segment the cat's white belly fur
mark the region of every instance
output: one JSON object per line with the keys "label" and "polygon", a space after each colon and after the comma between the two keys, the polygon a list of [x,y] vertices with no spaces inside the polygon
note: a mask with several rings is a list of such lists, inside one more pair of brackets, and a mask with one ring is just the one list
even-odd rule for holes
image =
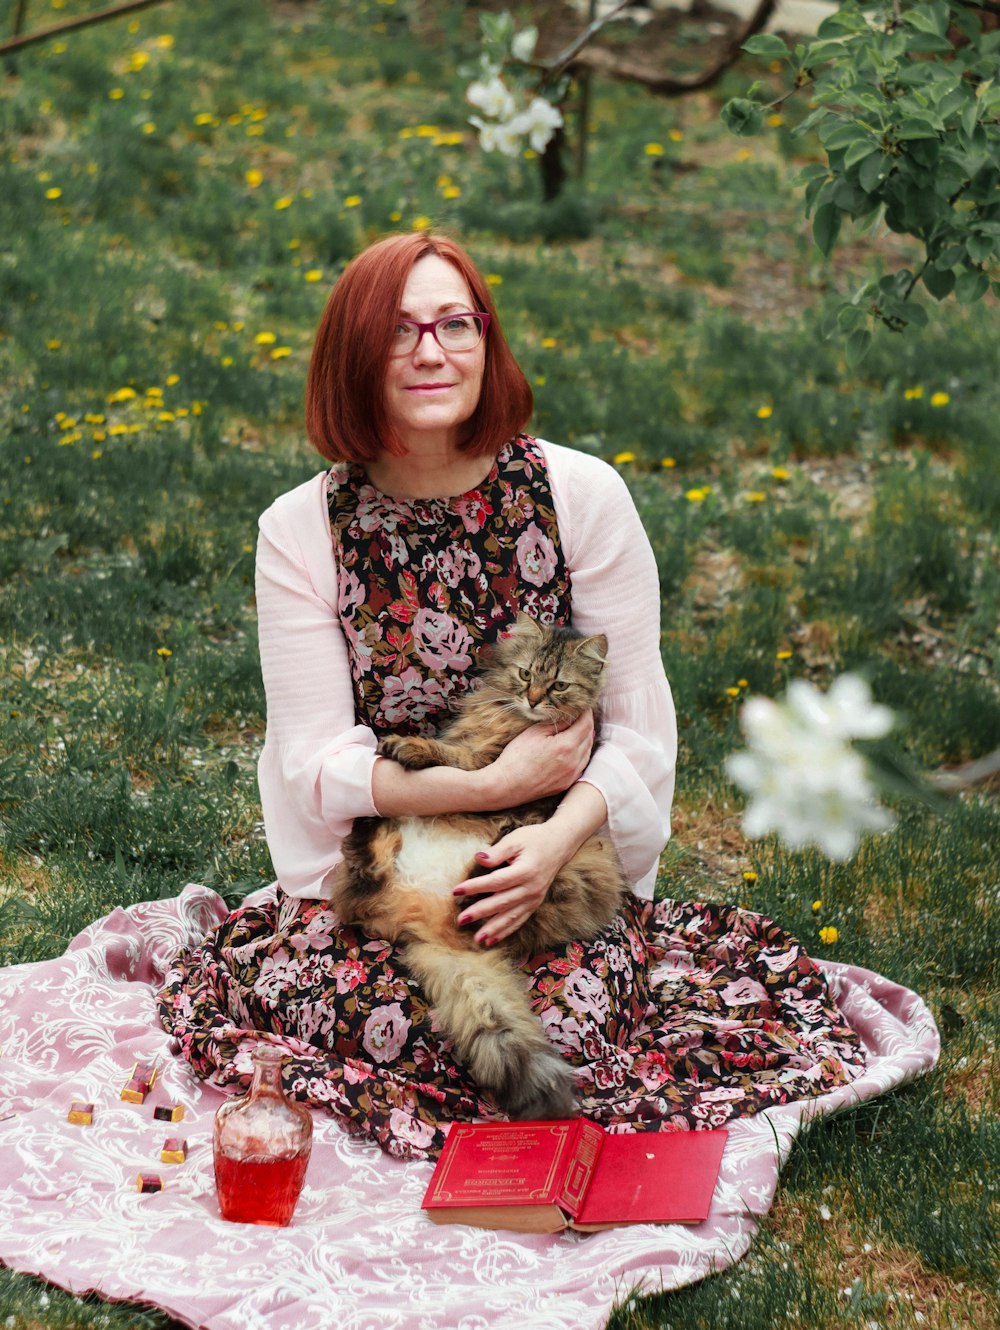
{"label": "cat's white belly fur", "polygon": [[433,894],[450,895],[452,888],[467,877],[469,867],[476,853],[489,848],[491,842],[485,836],[454,830],[432,818],[405,818],[400,821],[402,844],[396,859],[396,871],[406,885]]}

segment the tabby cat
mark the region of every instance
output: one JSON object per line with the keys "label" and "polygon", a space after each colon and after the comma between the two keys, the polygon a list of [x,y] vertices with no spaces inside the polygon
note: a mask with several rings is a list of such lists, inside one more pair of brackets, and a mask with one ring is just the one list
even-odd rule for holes
{"label": "tabby cat", "polygon": [[[473,857],[516,827],[548,820],[560,800],[558,795],[499,812],[356,819],[343,847],[344,859],[335,878],[332,903],[341,920],[401,946],[404,964],[422,987],[456,1055],[508,1116],[519,1119],[560,1118],[576,1115],[571,1068],[546,1037],[532,1011],[517,960],[569,940],[592,940],[614,917],[627,887],[609,840],[593,835],[555,877],[543,902],[524,925],[493,948],[482,948],[456,920],[464,902],[453,897],[452,886],[479,871]],[[582,637],[568,629],[544,627],[522,613],[508,636],[480,653],[485,665],[480,687],[462,697],[458,712],[436,739],[390,736],[382,739],[377,750],[410,770],[443,764],[471,771],[489,765],[513,737],[534,723],[549,722],[563,729],[587,709],[597,709],[607,647],[605,636]]]}

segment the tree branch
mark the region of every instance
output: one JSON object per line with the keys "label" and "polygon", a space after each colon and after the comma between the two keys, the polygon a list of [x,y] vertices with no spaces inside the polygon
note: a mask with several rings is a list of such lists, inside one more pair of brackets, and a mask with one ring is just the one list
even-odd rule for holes
{"label": "tree branch", "polygon": [[67,32],[85,27],[164,2],[164,0],[128,0],[128,2],[119,4],[82,16],[65,21],[23,36],[17,36],[0,43],[0,55],[18,51],[30,46]]}
{"label": "tree branch", "polygon": [[577,55],[597,34],[606,24],[630,4],[632,0],[621,0],[617,5],[603,16],[595,18],[554,60],[546,69],[545,82],[555,82],[558,78],[572,63]]}
{"label": "tree branch", "polygon": [[582,51],[583,42],[577,39],[577,54],[561,66],[560,72],[574,64],[581,65],[614,79],[641,83],[652,93],[665,96],[678,96],[710,86],[743,55],[741,48],[747,39],[764,28],[770,20],[776,8],[777,0],[759,0],[757,8],[746,24],[731,40],[715,64],[698,74],[683,78],[664,76],[636,62],[623,59],[611,52],[596,48]]}

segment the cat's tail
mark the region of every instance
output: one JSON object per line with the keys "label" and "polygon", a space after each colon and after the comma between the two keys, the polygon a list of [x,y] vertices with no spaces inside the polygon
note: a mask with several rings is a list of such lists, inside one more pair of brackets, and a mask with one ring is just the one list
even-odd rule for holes
{"label": "cat's tail", "polygon": [[524,982],[503,953],[483,950],[456,950],[433,941],[407,941],[404,949],[407,966],[423,988],[458,1059],[465,1064],[478,1086],[489,1093],[511,1118],[521,1120],[558,1119],[578,1116],[573,1090],[573,1070],[547,1038],[530,1007]]}

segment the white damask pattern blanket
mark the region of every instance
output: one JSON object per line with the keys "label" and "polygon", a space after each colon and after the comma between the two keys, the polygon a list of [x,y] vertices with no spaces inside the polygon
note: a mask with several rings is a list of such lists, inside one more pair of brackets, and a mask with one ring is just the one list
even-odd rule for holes
{"label": "white damask pattern blanket", "polygon": [[[227,912],[221,897],[201,886],[189,886],[180,897],[118,910],[84,930],[59,959],[0,970],[0,1262],[71,1290],[155,1305],[191,1326],[222,1330],[568,1330],[598,1330],[616,1301],[638,1286],[649,1292],[690,1284],[742,1257],[772,1202],[781,1166],[805,1121],[882,1093],[931,1068],[940,1047],[933,1019],[919,996],[867,970],[829,962],[823,965],[843,1012],[865,1040],[869,1069],[847,1087],[808,1103],[784,1105],[732,1124],[709,1220],[697,1227],[640,1225],[591,1234],[523,1235],[433,1224],[419,1210],[432,1166],[391,1160],[370,1144],[349,1138],[334,1121],[316,1115],[313,1157],[292,1227],[271,1229],[225,1223],[216,1212],[210,1130],[222,1093],[194,1079],[186,1063],[173,1057],[155,1015],[154,994],[175,951],[211,929]],[[134,1061],[160,1059],[160,1079],[143,1105],[123,1103],[118,1096]],[[161,1164],[159,1154],[166,1136],[185,1136],[190,1151],[183,1164]],[[96,1104],[92,1126],[69,1124],[67,1113],[74,1099]],[[139,1195],[134,1184],[138,1172],[158,1172],[168,1185],[159,1193]],[[151,1109],[169,1102],[187,1106],[183,1124],[156,1121]]]}

